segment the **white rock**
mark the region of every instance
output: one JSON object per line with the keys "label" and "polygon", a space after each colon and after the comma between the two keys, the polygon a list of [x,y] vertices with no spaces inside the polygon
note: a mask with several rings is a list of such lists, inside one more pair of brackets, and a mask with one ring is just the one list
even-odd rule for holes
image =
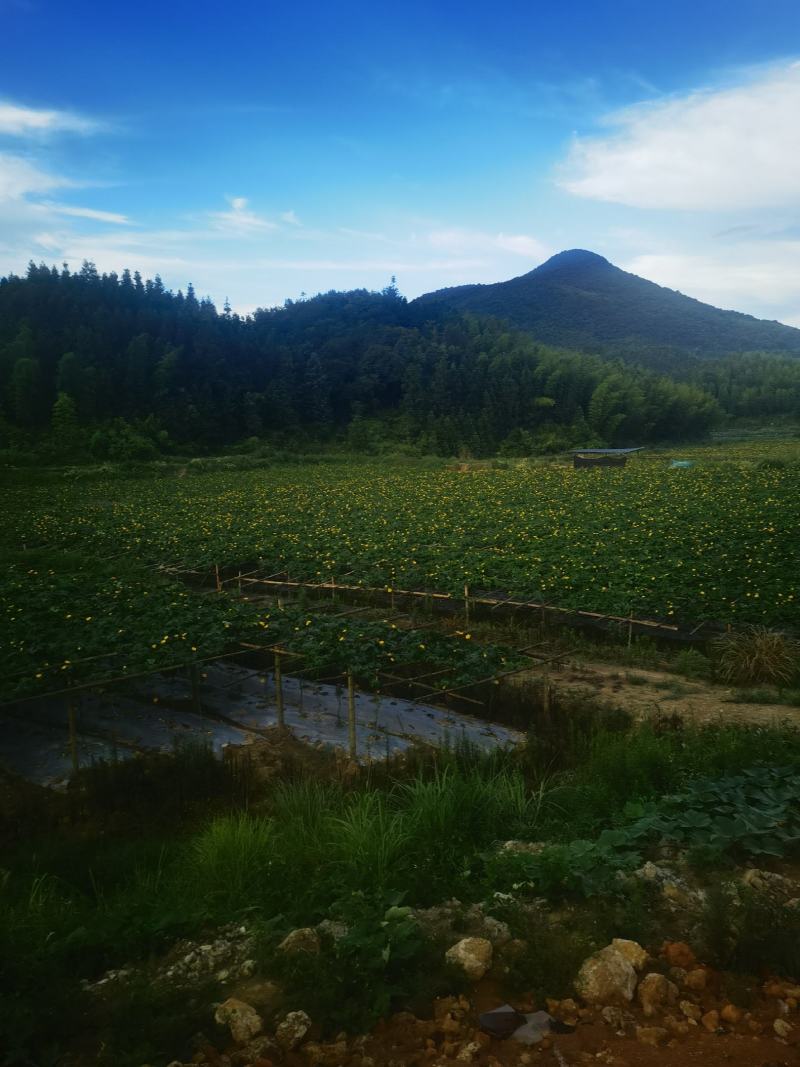
{"label": "white rock", "polygon": [[645,949],[635,941],[624,939],[616,938],[612,940],[611,946],[627,959],[636,970],[641,970],[649,957]]}
{"label": "white rock", "polygon": [[493,950],[491,942],[485,938],[469,937],[461,940],[447,950],[445,957],[448,962],[457,965],[471,979],[475,981],[480,980],[490,968],[492,963]]}
{"label": "white rock", "polygon": [[479,1043],[474,1041],[466,1044],[460,1049],[456,1057],[457,1061],[471,1063],[475,1060],[476,1056],[480,1054],[482,1047]]}
{"label": "white rock", "polygon": [[773,1029],[776,1035],[780,1038],[786,1039],[792,1031],[793,1027],[782,1018],[776,1018],[773,1023]]}
{"label": "white rock", "polygon": [[215,1013],[215,1019],[218,1024],[228,1026],[234,1041],[240,1044],[244,1044],[250,1041],[262,1031],[263,1025],[261,1018],[252,1006],[236,998],[229,998],[218,1007]]}
{"label": "white rock", "polygon": [[585,960],[575,981],[575,989],[579,996],[588,1003],[599,1004],[627,1003],[632,1000],[636,986],[636,971],[627,958],[611,944]]}
{"label": "white rock", "polygon": [[294,1049],[303,1041],[311,1027],[312,1023],[310,1017],[303,1011],[294,1011],[287,1014],[276,1030],[276,1037],[279,1044],[286,1050]]}

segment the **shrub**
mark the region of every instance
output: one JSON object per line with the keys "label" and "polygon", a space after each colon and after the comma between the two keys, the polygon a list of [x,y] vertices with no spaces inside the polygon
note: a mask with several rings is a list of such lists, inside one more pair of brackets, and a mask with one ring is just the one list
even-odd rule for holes
{"label": "shrub", "polygon": [[695,649],[689,649],[679,652],[673,662],[673,668],[675,672],[691,679],[710,679],[713,671],[713,666],[709,658]]}
{"label": "shrub", "polygon": [[800,642],[780,632],[765,627],[753,626],[744,631],[728,633],[715,639],[711,644],[716,657],[716,668],[718,676],[725,682],[740,685],[756,683],[767,683],[781,685],[789,683],[797,676],[800,665]]}
{"label": "shrub", "polygon": [[426,1007],[431,997],[458,989],[459,979],[445,965],[442,949],[424,938],[417,924],[398,907],[386,909],[386,903],[357,893],[333,914],[348,927],[345,936],[337,939],[325,938],[320,955],[274,953],[269,963],[291,995],[291,1001],[306,1010],[327,1035],[345,1029],[352,1033],[367,1029],[383,1014],[416,998]]}

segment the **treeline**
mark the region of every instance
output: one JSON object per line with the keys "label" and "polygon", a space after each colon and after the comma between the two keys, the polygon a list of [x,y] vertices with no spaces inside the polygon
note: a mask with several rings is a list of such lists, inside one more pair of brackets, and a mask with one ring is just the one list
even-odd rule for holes
{"label": "treeline", "polygon": [[[142,458],[171,448],[207,452],[253,438],[282,445],[340,442],[369,451],[387,444],[447,455],[460,452],[517,454],[582,445],[620,445],[702,437],[723,414],[776,413],[798,405],[800,379],[780,360],[755,357],[704,367],[690,380],[678,381],[624,362],[544,347],[498,323],[406,301],[392,284],[381,292],[333,292],[242,318],[196,297],[190,285],[186,294],[167,291],[159,279],[144,281],[135,273],[101,275],[87,262],[78,273],[31,264],[26,277],[0,278],[0,447],[11,453],[32,449],[66,458]],[[772,386],[756,385],[760,367],[768,368]]]}

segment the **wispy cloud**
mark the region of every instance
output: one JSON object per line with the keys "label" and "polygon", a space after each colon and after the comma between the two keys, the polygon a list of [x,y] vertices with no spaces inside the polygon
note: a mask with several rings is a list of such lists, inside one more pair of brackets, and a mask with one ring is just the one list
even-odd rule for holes
{"label": "wispy cloud", "polygon": [[754,240],[738,243],[733,256],[729,248],[705,248],[685,249],[634,256],[620,264],[626,270],[714,305],[736,310],[757,307],[757,314],[794,324],[800,312],[800,240],[779,242]]}
{"label": "wispy cloud", "polygon": [[128,216],[123,214],[79,206],[75,206],[50,202],[42,202],[43,207],[58,215],[80,218],[84,218],[105,223],[120,225],[130,225],[131,221]]}
{"label": "wispy cloud", "polygon": [[277,228],[277,224],[255,213],[248,208],[248,199],[244,197],[227,197],[230,210],[221,212],[210,212],[208,216],[213,227],[224,232],[241,236],[260,233]]}
{"label": "wispy cloud", "polygon": [[50,191],[56,188],[69,186],[74,184],[67,179],[47,172],[34,163],[23,157],[6,153],[0,153],[0,200],[19,200],[33,194],[39,194]]}
{"label": "wispy cloud", "polygon": [[502,232],[494,234],[463,228],[434,229],[427,236],[427,241],[432,247],[453,252],[475,251],[486,253],[509,252],[513,254],[538,263],[548,257],[552,251],[545,243],[532,236],[524,234],[506,234]]}
{"label": "wispy cloud", "polygon": [[61,132],[70,132],[84,134],[94,133],[102,127],[98,121],[67,111],[35,108],[7,101],[0,100],[0,134],[16,136],[27,136]]}
{"label": "wispy cloud", "polygon": [[559,183],[576,196],[645,208],[719,211],[800,204],[800,63],[791,61],[739,77],[738,84],[716,89],[706,89],[637,105],[606,117],[606,124],[616,131],[607,136],[575,139]]}

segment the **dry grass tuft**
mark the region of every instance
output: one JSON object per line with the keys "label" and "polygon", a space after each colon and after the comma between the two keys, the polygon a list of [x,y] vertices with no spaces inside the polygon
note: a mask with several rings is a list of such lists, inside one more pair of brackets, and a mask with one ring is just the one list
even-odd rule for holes
{"label": "dry grass tuft", "polygon": [[800,641],[766,627],[754,626],[740,632],[725,634],[712,642],[717,674],[720,679],[731,684],[744,685],[755,683],[767,683],[780,686],[791,683],[800,671]]}

